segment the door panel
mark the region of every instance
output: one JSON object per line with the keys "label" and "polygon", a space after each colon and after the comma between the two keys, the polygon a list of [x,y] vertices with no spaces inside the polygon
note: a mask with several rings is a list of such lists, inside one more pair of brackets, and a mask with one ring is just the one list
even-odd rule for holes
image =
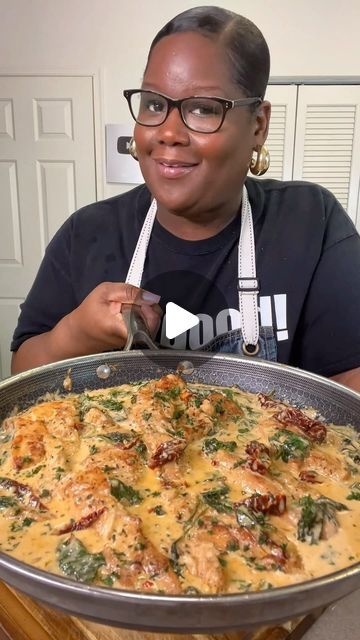
{"label": "door panel", "polygon": [[67,217],[76,209],[96,199],[94,125],[92,77],[27,76],[0,76],[0,214],[1,224],[0,247],[0,363],[2,376],[9,375],[9,347],[18,311],[18,305],[25,297],[33,281],[48,242]]}

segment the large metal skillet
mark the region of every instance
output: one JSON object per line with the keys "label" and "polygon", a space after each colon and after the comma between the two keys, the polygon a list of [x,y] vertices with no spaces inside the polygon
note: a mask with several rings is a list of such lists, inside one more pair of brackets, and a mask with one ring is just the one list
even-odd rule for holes
{"label": "large metal skillet", "polygon": [[[36,569],[5,554],[0,552],[0,578],[16,588],[50,605],[70,613],[115,626],[166,632],[216,632],[255,626],[292,618],[333,602],[360,587],[360,563],[321,578],[296,585],[255,593],[219,596],[180,596],[152,595],[95,587],[79,583]],[[324,418],[339,424],[352,423],[360,432],[360,395],[321,377],[285,366],[231,355],[213,355],[191,352],[153,351],[130,351],[77,358],[42,367],[15,376],[0,383],[0,420],[16,406],[23,408],[31,404],[48,391],[64,391],[63,382],[70,367],[73,392],[153,378],[175,371],[180,362],[190,359],[195,368],[193,373],[184,377],[190,381],[228,386],[236,384],[245,389],[256,392],[275,392],[277,397],[301,406],[314,406]],[[98,379],[97,368],[107,363],[111,374],[104,380]]]}

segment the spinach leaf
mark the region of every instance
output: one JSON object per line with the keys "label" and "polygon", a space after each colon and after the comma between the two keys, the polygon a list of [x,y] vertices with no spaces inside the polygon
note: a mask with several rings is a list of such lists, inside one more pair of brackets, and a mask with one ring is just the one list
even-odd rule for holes
{"label": "spinach leaf", "polygon": [[144,442],[143,441],[139,441],[134,448],[134,449],[142,459],[146,458],[147,450],[147,448]]}
{"label": "spinach leaf", "polygon": [[249,528],[253,528],[259,525],[261,526],[265,523],[265,519],[263,514],[256,514],[244,505],[241,504],[236,506],[236,518],[239,526]]}
{"label": "spinach leaf", "polygon": [[114,431],[115,432],[110,432],[106,434],[102,434],[98,437],[100,437],[103,439],[108,440],[114,444],[123,444],[124,442],[128,442],[133,439],[134,436],[130,433]]}
{"label": "spinach leaf", "polygon": [[131,505],[139,504],[143,499],[139,492],[134,489],[117,478],[110,478],[111,494],[114,497],[119,501],[125,500],[127,502]]}
{"label": "spinach leaf", "polygon": [[233,512],[233,505],[225,500],[229,492],[229,488],[226,484],[218,488],[201,493],[202,499],[206,504],[220,513],[229,513]]}
{"label": "spinach leaf", "polygon": [[10,433],[5,431],[6,430],[0,430],[0,443],[4,444],[10,441],[12,436],[11,435]]}
{"label": "spinach leaf", "polygon": [[9,508],[7,507],[17,506],[18,503],[17,502],[12,496],[0,496],[0,509]]}
{"label": "spinach leaf", "polygon": [[198,499],[194,510],[186,522],[181,536],[176,540],[172,544],[170,550],[170,561],[174,571],[177,575],[181,576],[183,566],[180,562],[180,555],[178,546],[188,533],[196,524],[200,525],[202,514],[206,511],[207,507]]}
{"label": "spinach leaf", "polygon": [[350,494],[346,496],[346,499],[349,500],[360,500],[360,482],[356,482],[352,484],[350,488],[352,490]]}
{"label": "spinach leaf", "polygon": [[356,440],[348,437],[343,438],[343,445],[341,451],[347,455],[355,464],[360,465],[360,443]]}
{"label": "spinach leaf", "polygon": [[339,523],[335,512],[349,510],[346,506],[341,503],[332,500],[323,496],[315,500],[309,495],[300,499],[299,503],[302,508],[297,530],[297,538],[301,541],[310,544],[317,544],[319,540],[328,538],[328,530],[330,527],[333,534],[339,527]]}
{"label": "spinach leaf", "polygon": [[83,543],[74,536],[73,536],[59,544],[56,550],[58,562],[60,568],[64,574],[80,582],[93,582],[96,576],[99,567],[105,565],[105,559],[102,553],[93,554],[89,553]]}
{"label": "spinach leaf", "polygon": [[177,545],[180,539],[174,542],[173,542],[170,548],[170,563],[172,567],[173,570],[177,576],[182,576],[183,565],[180,562],[180,556]]}
{"label": "spinach leaf", "polygon": [[106,397],[99,395],[95,395],[91,396],[87,394],[82,394],[79,398],[79,410],[80,420],[83,420],[85,414],[93,407],[99,406],[99,407],[110,410],[110,411],[119,412],[123,410],[123,402],[118,400],[115,396],[117,395],[113,393],[110,397]]}
{"label": "spinach leaf", "polygon": [[355,500],[360,501],[360,492],[356,492],[352,491],[346,498],[349,500]]}
{"label": "spinach leaf", "polygon": [[123,408],[123,402],[117,400],[113,398],[109,397],[110,398],[99,399],[97,397],[97,402],[103,407],[112,411],[121,411]]}

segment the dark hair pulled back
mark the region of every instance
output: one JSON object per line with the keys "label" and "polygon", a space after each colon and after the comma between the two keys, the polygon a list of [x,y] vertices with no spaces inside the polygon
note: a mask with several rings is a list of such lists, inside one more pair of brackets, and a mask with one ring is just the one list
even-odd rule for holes
{"label": "dark hair pulled back", "polygon": [[260,30],[248,19],[229,10],[213,6],[200,6],[182,12],[167,23],[157,34],[151,44],[148,59],[148,63],[152,50],[159,41],[166,36],[183,32],[197,32],[207,37],[214,38],[225,50],[229,59],[233,82],[245,90],[246,95],[264,97],[270,70],[270,56],[267,44]]}

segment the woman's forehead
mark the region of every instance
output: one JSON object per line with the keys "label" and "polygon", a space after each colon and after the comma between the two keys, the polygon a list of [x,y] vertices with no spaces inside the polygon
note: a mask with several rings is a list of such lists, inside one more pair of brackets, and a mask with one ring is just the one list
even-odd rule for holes
{"label": "woman's forehead", "polygon": [[215,40],[194,32],[186,32],[169,35],[163,38],[157,43],[151,53],[143,81],[143,87],[157,90],[173,97],[180,96],[184,93],[188,95],[200,90],[211,95],[226,95],[235,91],[236,87],[231,80],[231,74],[230,65],[224,48]]}

